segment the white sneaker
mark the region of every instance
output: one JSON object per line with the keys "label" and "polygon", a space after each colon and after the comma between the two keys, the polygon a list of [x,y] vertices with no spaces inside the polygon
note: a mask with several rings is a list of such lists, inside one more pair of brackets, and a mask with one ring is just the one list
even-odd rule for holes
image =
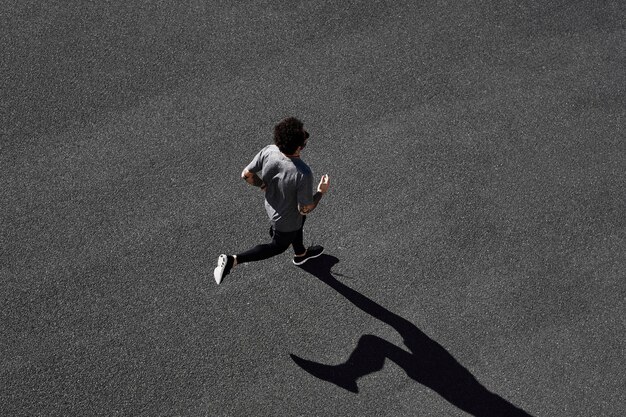
{"label": "white sneaker", "polygon": [[319,257],[324,251],[324,247],[317,245],[308,248],[303,256],[294,256],[293,260],[293,264],[299,266],[303,264],[309,260],[309,259],[313,259]]}
{"label": "white sneaker", "polygon": [[217,262],[217,266],[214,270],[214,278],[218,286],[222,282],[223,278],[229,273],[232,268],[234,263],[234,259],[232,256],[228,256],[222,253],[218,258]]}

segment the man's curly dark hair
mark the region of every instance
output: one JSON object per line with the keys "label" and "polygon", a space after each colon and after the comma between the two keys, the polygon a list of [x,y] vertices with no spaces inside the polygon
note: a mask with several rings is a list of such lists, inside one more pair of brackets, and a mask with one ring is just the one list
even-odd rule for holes
{"label": "man's curly dark hair", "polygon": [[303,146],[305,141],[310,136],[303,128],[303,123],[298,119],[294,117],[289,117],[279,122],[274,128],[274,142],[281,152],[288,155],[294,154],[299,146]]}

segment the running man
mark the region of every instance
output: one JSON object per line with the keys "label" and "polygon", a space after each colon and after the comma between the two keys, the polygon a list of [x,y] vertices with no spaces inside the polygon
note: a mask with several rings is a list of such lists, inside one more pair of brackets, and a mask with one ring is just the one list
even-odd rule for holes
{"label": "running man", "polygon": [[294,252],[293,263],[300,266],[310,259],[320,256],[324,248],[320,246],[303,247],[303,226],[307,215],[313,211],[329,188],[329,175],[323,175],[317,187],[317,192],[313,195],[313,175],[309,167],[300,158],[301,152],[306,146],[309,135],[300,120],[292,117],[283,120],[274,127],[274,145],[269,145],[263,148],[242,172],[242,178],[249,184],[260,188],[265,194],[265,207],[271,223],[270,234],[272,239],[270,243],[258,245],[242,253],[235,255],[220,254],[214,273],[215,280],[219,285],[235,266],[244,263],[263,260],[285,252],[292,244]]}

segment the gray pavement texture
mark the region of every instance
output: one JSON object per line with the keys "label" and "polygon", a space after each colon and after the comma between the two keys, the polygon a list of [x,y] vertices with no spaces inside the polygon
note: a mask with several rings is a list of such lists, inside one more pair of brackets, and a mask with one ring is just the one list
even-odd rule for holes
{"label": "gray pavement texture", "polygon": [[[625,344],[626,197],[626,5],[620,0],[386,1],[51,1],[5,0],[0,6],[1,63],[0,291],[0,416],[626,416]],[[289,254],[236,268],[218,287],[211,276],[218,254],[239,252],[268,238],[261,193],[240,180],[238,174],[260,148],[270,142],[273,124],[289,115],[301,117],[312,137],[303,156],[317,176],[328,172],[333,188],[307,221],[305,241],[326,246],[326,255],[304,268],[293,267]]]}

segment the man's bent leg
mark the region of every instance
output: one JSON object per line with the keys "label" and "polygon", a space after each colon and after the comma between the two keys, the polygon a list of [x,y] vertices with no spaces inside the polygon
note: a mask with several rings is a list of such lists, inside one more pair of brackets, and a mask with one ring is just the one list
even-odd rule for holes
{"label": "man's bent leg", "polygon": [[273,230],[273,238],[271,243],[258,245],[240,254],[236,254],[237,264],[258,261],[270,258],[286,251],[293,240],[295,232],[284,233],[286,232],[280,232]]}
{"label": "man's bent leg", "polygon": [[[310,259],[316,258],[324,252],[324,247],[317,245],[312,246],[306,249],[303,244],[303,227],[301,227],[295,234],[293,243],[294,253],[293,263],[299,266],[305,263]],[[303,219],[303,226],[306,218],[305,216]]]}
{"label": "man's bent leg", "polygon": [[306,216],[304,216],[303,219],[302,225],[300,229],[296,231],[292,242],[294,253],[294,255],[299,256],[304,255],[306,251],[306,248],[304,247],[303,240],[303,230],[304,224],[306,220]]}

